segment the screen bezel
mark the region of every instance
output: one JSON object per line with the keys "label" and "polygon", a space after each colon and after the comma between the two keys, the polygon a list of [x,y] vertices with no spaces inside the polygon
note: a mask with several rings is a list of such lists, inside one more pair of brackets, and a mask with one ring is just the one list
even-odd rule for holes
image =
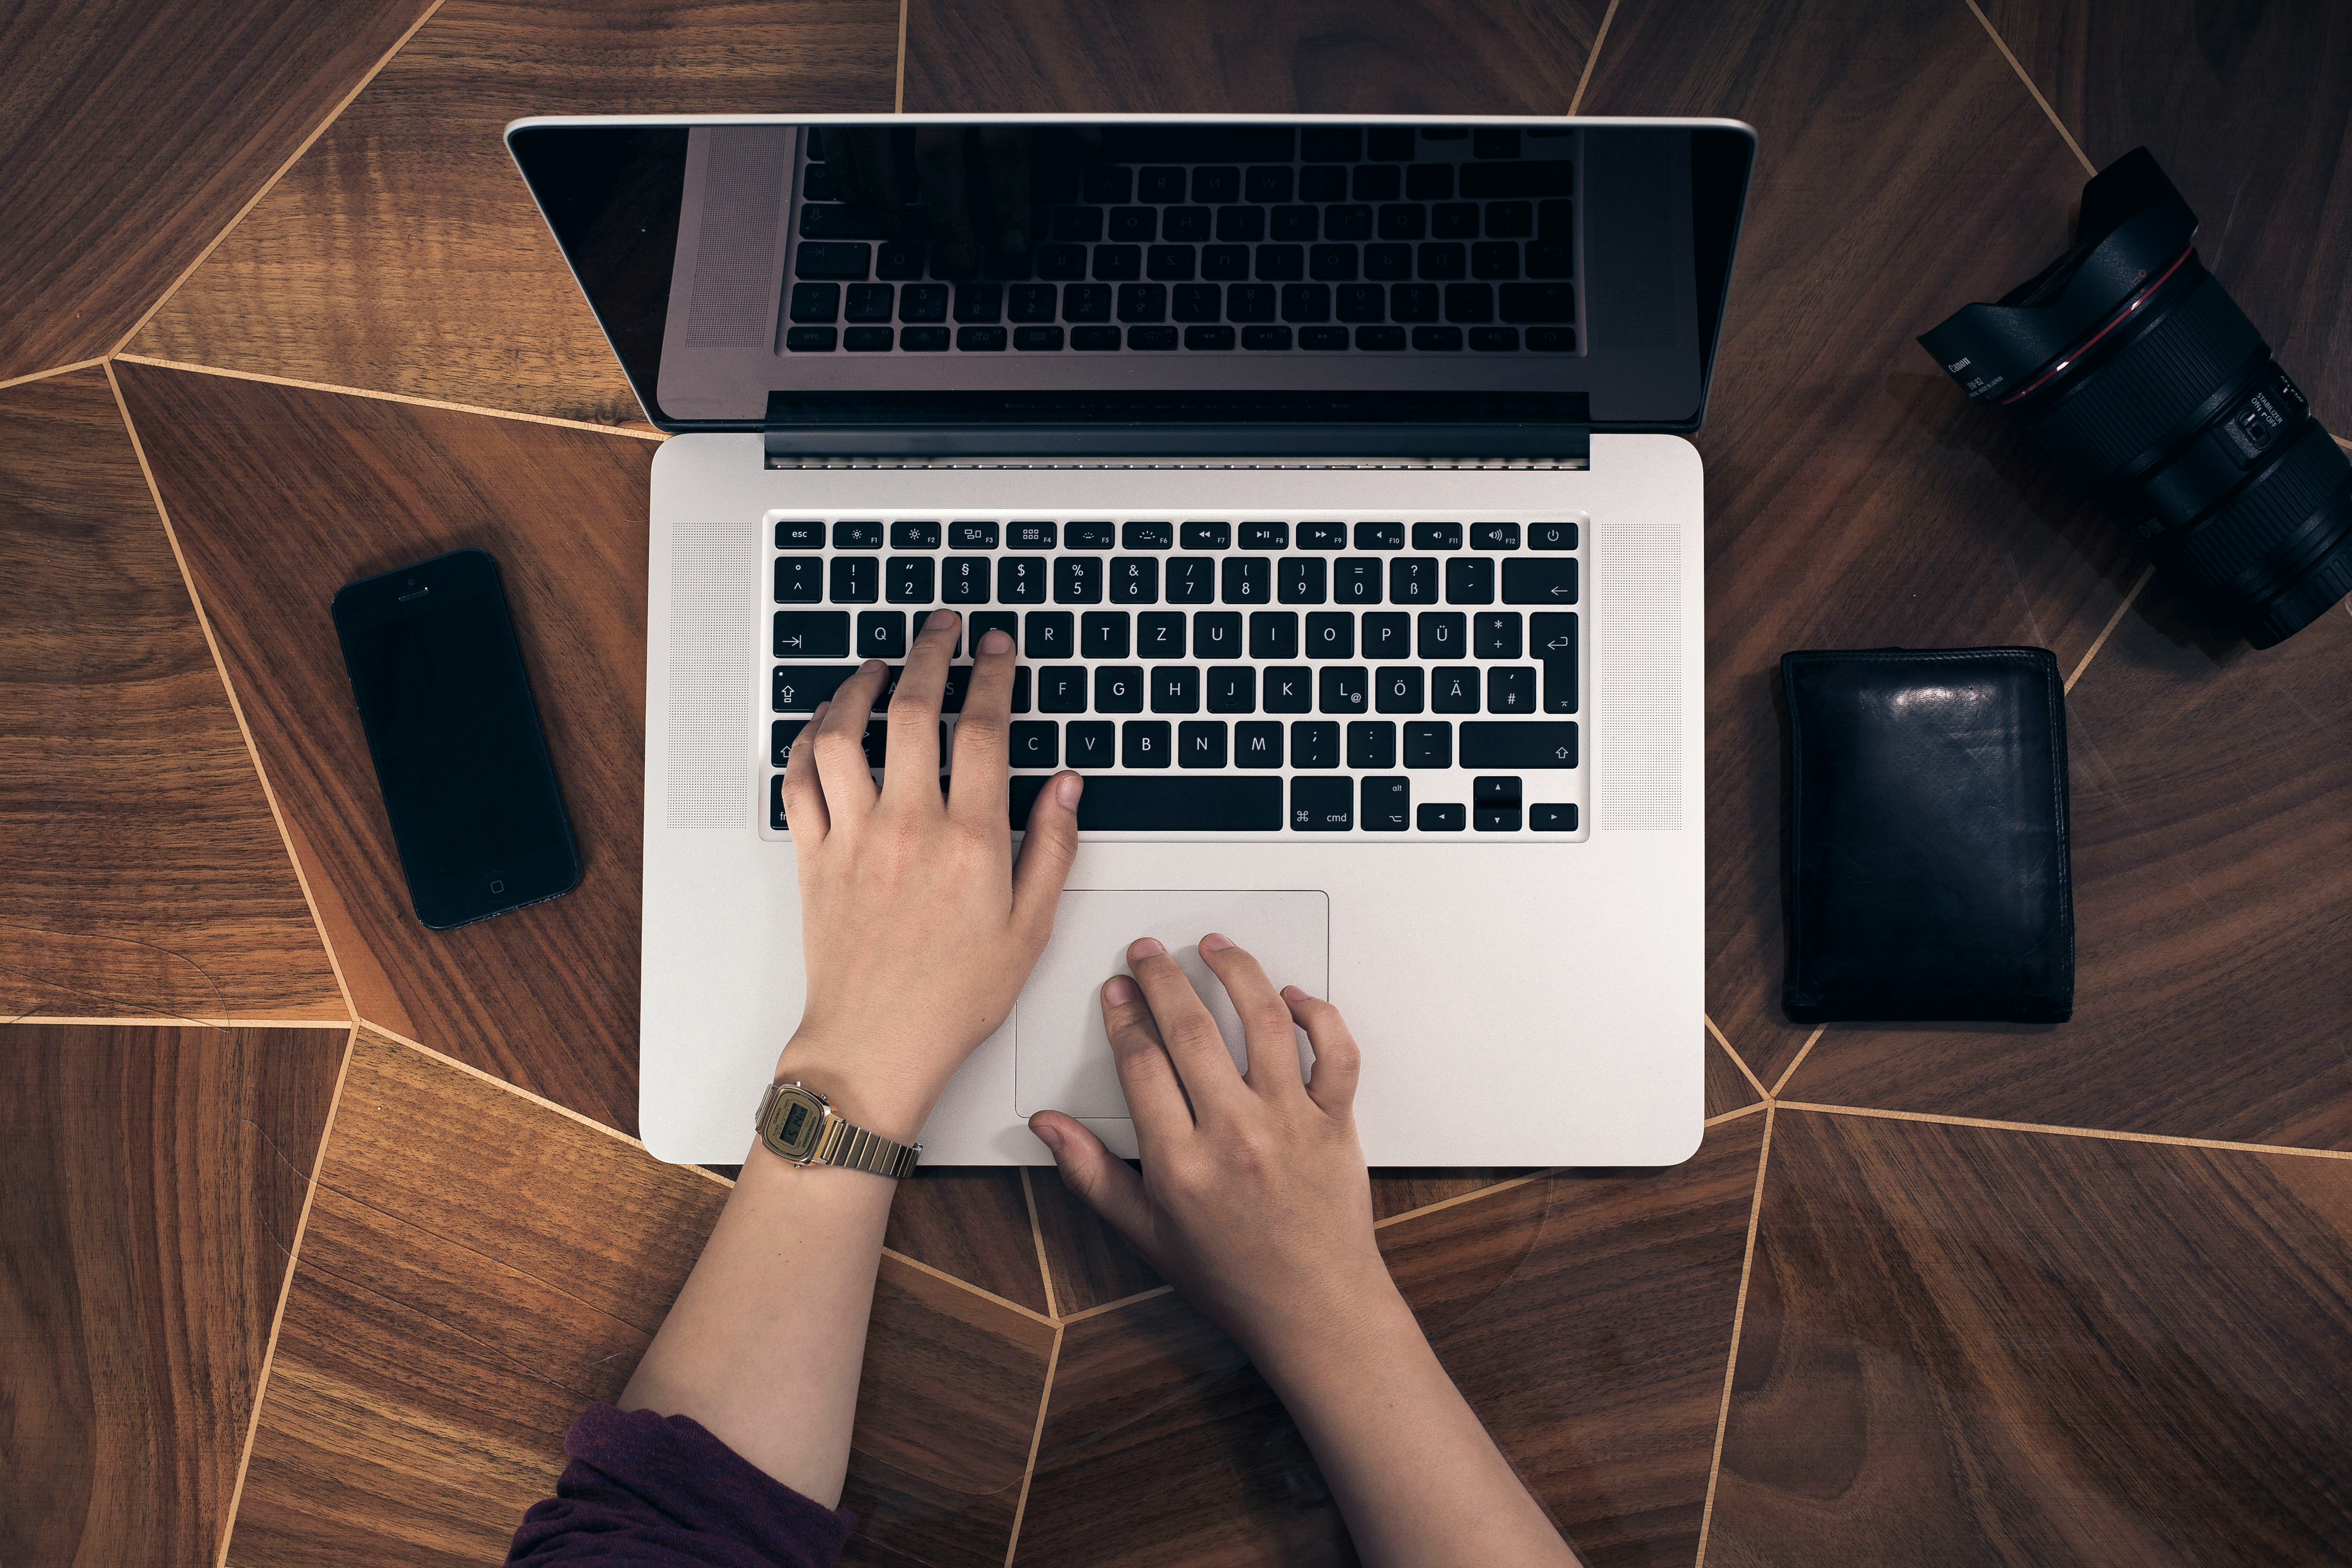
{"label": "screen bezel", "polygon": [[[395,848],[418,920],[430,930],[447,930],[561,896],[579,885],[583,870],[496,563],[486,551],[469,547],[347,584],[333,595],[331,612]],[[423,862],[408,805],[385,786],[385,755],[401,739],[385,731],[362,682],[361,638],[420,613],[401,598],[416,588],[436,595],[435,609],[488,617],[500,647],[520,701],[510,721],[527,726],[544,800],[552,805],[553,848],[501,859],[496,868],[505,890],[490,893],[485,868],[444,867]]]}
{"label": "screen bezel", "polygon": [[[1676,129],[1692,132],[1691,228],[1699,361],[1697,405],[1685,417],[1652,420],[1575,422],[1577,431],[1691,433],[1703,423],[1753,166],[1757,132],[1742,121],[1712,118],[1403,115],[940,114],[888,116],[812,114],[709,116],[543,116],[517,120],[505,127],[506,144],[650,422],[667,433],[768,430],[771,422],[750,419],[679,419],[665,413],[657,398],[662,337],[685,182],[685,136],[697,126],[814,126],[874,124],[1061,124],[1197,121],[1226,123],[1377,124]],[[577,243],[595,225],[612,223],[618,203],[597,195],[625,189],[624,182],[583,178],[583,159],[554,156],[557,133],[597,132],[598,146],[627,150],[628,190],[637,203],[636,242],[626,253],[640,269],[627,279],[583,272],[601,260]],[[969,413],[973,424],[1003,423],[1003,397],[987,392],[866,394],[877,429],[917,417],[932,429]],[[1492,417],[1469,401],[1443,395],[1416,397],[1418,426],[1461,425],[1494,431]],[[1337,387],[1323,395],[1345,403],[1363,395]],[[656,166],[672,137],[677,153],[672,165]],[[1346,426],[1360,431],[1383,421],[1349,418]],[[1564,398],[1551,417],[1573,419]],[[1113,410],[1100,424],[1124,424]]]}

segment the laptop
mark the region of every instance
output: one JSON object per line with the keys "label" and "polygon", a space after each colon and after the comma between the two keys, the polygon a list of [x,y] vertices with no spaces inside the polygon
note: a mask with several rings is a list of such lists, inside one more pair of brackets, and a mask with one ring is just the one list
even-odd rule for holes
{"label": "laptop", "polygon": [[1080,846],[1050,945],[1005,1025],[972,1054],[920,1134],[931,1164],[1048,1163],[1024,1119],[1063,1109],[1130,1157],[1137,1149],[1095,999],[1134,937],[1157,935],[1196,978],[1240,1060],[1241,1031],[1194,949],[1213,930],[1344,1011],[1364,1053],[1356,1117],[1373,1165],[1668,1165],[1697,1148],[1703,1114],[1702,471],[1696,450],[1755,139],[1725,121],[1454,118],[781,116],[521,119],[507,142],[650,419],[667,433],[651,477],[641,1038],[641,1135],[666,1161],[730,1163],[802,1004],[801,908],[778,780],[800,727],[866,657],[897,662],[932,606],[1016,637],[1012,826],[1058,767],[1085,773]]}

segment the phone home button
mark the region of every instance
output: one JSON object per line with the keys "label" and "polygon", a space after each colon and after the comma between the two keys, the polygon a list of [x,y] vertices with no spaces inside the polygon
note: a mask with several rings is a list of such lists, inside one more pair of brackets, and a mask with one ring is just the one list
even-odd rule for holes
{"label": "phone home button", "polygon": [[502,894],[505,889],[505,883],[503,879],[491,879],[488,884],[488,891],[493,894]]}

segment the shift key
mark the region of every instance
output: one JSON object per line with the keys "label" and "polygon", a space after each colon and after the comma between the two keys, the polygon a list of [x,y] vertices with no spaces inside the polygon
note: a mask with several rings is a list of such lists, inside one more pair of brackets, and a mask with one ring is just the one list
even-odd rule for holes
{"label": "shift key", "polygon": [[1575,557],[1507,559],[1504,562],[1503,601],[1507,604],[1570,605],[1578,602],[1578,561]]}
{"label": "shift key", "polygon": [[1578,764],[1578,724],[1574,721],[1464,721],[1458,727],[1459,764],[1462,769],[1519,772],[1575,768]]}

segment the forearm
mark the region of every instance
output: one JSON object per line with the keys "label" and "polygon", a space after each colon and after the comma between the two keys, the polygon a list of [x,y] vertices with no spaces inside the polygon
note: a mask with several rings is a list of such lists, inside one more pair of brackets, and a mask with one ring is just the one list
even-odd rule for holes
{"label": "forearm", "polygon": [[1309,1444],[1367,1568],[1422,1568],[1474,1559],[1487,1568],[1571,1568],[1579,1562],[1520,1482],[1435,1356],[1409,1310],[1392,1289],[1364,1292],[1353,1312],[1310,1325],[1295,1343],[1272,1345],[1258,1352],[1257,1361]]}

